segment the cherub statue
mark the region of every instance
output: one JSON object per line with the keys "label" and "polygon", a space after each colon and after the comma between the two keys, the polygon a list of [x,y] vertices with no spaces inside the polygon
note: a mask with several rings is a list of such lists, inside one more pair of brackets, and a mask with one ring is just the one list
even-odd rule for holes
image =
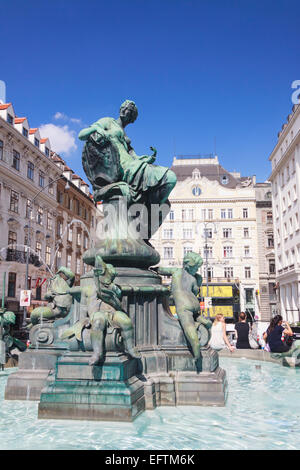
{"label": "cherub statue", "polygon": [[16,348],[22,352],[26,350],[26,345],[22,341],[18,339],[13,337],[11,333],[11,327],[16,323],[16,317],[14,313],[10,311],[6,311],[6,308],[0,308],[0,315],[2,318],[2,339],[5,344],[6,354],[10,353],[12,349]]}
{"label": "cherub statue", "polygon": [[200,287],[202,283],[202,276],[196,273],[203,263],[201,256],[193,252],[189,252],[184,256],[183,263],[183,268],[160,267],[154,268],[158,274],[166,276],[172,276],[171,292],[175,305],[178,318],[184,333],[191,347],[193,355],[196,361],[200,356],[200,351],[201,347],[197,329],[201,323],[208,329],[211,328],[212,322],[200,315],[200,305],[197,296]]}
{"label": "cherub statue", "polygon": [[71,295],[65,291],[74,284],[75,276],[71,270],[65,267],[61,267],[57,272],[53,278],[50,278],[47,291],[44,297],[48,302],[47,306],[38,307],[33,310],[30,317],[30,322],[27,326],[28,330],[34,325],[41,321],[51,321],[59,318],[63,318],[67,316],[71,308],[73,299]]}
{"label": "cherub statue", "polygon": [[89,316],[79,321],[61,335],[61,339],[70,338],[74,335],[78,340],[82,340],[82,332],[84,328],[91,327],[91,334],[90,336],[93,349],[93,354],[89,362],[91,366],[103,361],[104,351],[105,334],[106,330],[109,325],[120,329],[126,351],[131,357],[138,358],[140,357],[133,344],[134,336],[132,321],[124,311],[120,302],[121,294],[121,290],[118,285],[113,282],[116,275],[115,268],[110,264],[106,264],[98,254],[95,259],[94,278],[94,282],[82,287],[77,287],[69,288],[66,292],[75,297],[80,303],[81,311]]}

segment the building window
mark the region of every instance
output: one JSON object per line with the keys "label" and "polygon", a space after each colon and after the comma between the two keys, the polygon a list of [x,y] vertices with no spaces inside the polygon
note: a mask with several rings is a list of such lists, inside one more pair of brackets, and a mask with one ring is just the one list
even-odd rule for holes
{"label": "building window", "polygon": [[11,189],[10,206],[10,211],[17,213],[18,213],[18,209],[19,195],[18,193],[12,190]]}
{"label": "building window", "polygon": [[254,298],[253,297],[253,289],[245,289],[245,299],[247,304],[252,303],[253,303]]}
{"label": "building window", "polygon": [[251,267],[245,267],[245,277],[246,279],[250,279],[251,277]]}
{"label": "building window", "polygon": [[213,277],[213,267],[208,267],[206,268],[205,266],[204,275],[207,280],[208,277],[208,282],[209,280],[210,282]]}
{"label": "building window", "polygon": [[39,175],[39,185],[40,187],[44,187],[45,183],[45,176],[43,172],[40,172]]}
{"label": "building window", "polygon": [[232,238],[232,229],[230,228],[223,228],[223,238]]}
{"label": "building window", "polygon": [[8,297],[15,297],[16,295],[16,273],[9,273],[8,280]]}
{"label": "building window", "polygon": [[28,130],[24,127],[23,126],[22,132],[23,136],[26,136],[24,137],[28,138]]}
{"label": "building window", "polygon": [[32,219],[32,212],[31,201],[28,199],[27,198],[26,205],[26,218],[31,219]]}
{"label": "building window", "polygon": [[164,247],[164,259],[173,259],[173,247]]}
{"label": "building window", "polygon": [[221,209],[221,219],[226,219],[226,209]]}
{"label": "building window", "polygon": [[34,177],[34,164],[32,162],[28,162],[27,167],[27,178],[31,179],[32,181]]}
{"label": "building window", "polygon": [[9,231],[8,234],[8,245],[10,249],[16,249],[17,241],[17,233],[12,231]]}
{"label": "building window", "polygon": [[13,116],[8,113],[7,116],[7,121],[9,124],[13,124]]}
{"label": "building window", "polygon": [[243,218],[248,218],[248,208],[244,208],[243,211]]}
{"label": "building window", "polygon": [[268,247],[273,248],[274,246],[274,237],[273,233],[269,233],[271,234],[268,234]]}
{"label": "building window", "polygon": [[203,254],[205,258],[208,257],[208,258],[212,258],[213,256],[213,250],[211,246],[206,246],[208,247],[204,247]]}
{"label": "building window", "polygon": [[81,260],[78,256],[76,259],[76,274],[80,274],[81,272]]}
{"label": "building window", "polygon": [[67,236],[68,241],[72,242],[73,236],[73,231],[72,227],[69,227],[68,230],[68,238]]}
{"label": "building window", "polygon": [[37,138],[34,138],[34,145],[38,148],[39,148],[40,142]]}
{"label": "building window", "polygon": [[19,171],[20,169],[20,153],[15,150],[13,150],[13,158],[12,167],[17,170]]}
{"label": "building window", "polygon": [[244,238],[249,238],[249,228],[244,228],[243,230],[244,234]]}
{"label": "building window", "polygon": [[276,272],[275,263],[275,259],[270,259],[269,262],[269,273],[271,274],[275,274]]}
{"label": "building window", "polygon": [[267,212],[267,223],[273,223],[273,216],[272,212]]}
{"label": "building window", "polygon": [[87,249],[88,247],[88,238],[87,234],[84,234],[84,249]]}
{"label": "building window", "polygon": [[57,255],[56,264],[58,270],[61,266],[62,264],[62,253],[60,250],[57,253]]}
{"label": "building window", "polygon": [[188,228],[189,229],[183,229],[183,239],[192,239],[193,237],[193,230]]}
{"label": "building window", "polygon": [[46,258],[45,260],[47,265],[50,266],[51,262],[51,248],[50,246],[46,246]]}
{"label": "building window", "polygon": [[45,154],[48,158],[50,154],[49,148],[45,147]]}
{"label": "building window", "polygon": [[233,278],[233,267],[225,267],[224,270],[224,277],[227,278]]}
{"label": "building window", "polygon": [[57,222],[57,236],[60,237],[62,236],[63,228],[63,222],[59,220]]}
{"label": "building window", "polygon": [[37,215],[37,222],[39,225],[43,225],[43,208],[39,206],[38,208]]}
{"label": "building window", "polygon": [[204,229],[204,234],[205,238],[209,238],[212,239],[212,230],[211,228],[208,228]]}
{"label": "building window", "polygon": [[248,246],[244,246],[244,257],[250,257],[250,247]]}
{"label": "building window", "polygon": [[51,178],[49,178],[48,192],[53,195],[54,194],[54,190],[53,179]]}
{"label": "building window", "polygon": [[59,190],[57,192],[57,201],[59,204],[63,204],[63,192]]}
{"label": "building window", "polygon": [[39,258],[41,258],[42,245],[41,244],[38,240],[36,243],[36,250],[35,250],[37,255],[38,255]]}
{"label": "building window", "polygon": [[0,160],[3,160],[3,142],[4,141],[0,140]]}
{"label": "building window", "polygon": [[48,210],[47,215],[47,228],[48,230],[52,230],[53,226],[53,222],[52,224],[53,221],[52,216]]}
{"label": "building window", "polygon": [[173,239],[173,230],[171,229],[164,229],[163,234],[163,238],[166,239]]}
{"label": "building window", "polygon": [[193,248],[188,246],[184,246],[186,247],[183,247],[183,256],[184,256],[190,252],[194,251],[193,250]]}
{"label": "building window", "polygon": [[221,184],[226,185],[227,185],[229,180],[228,179],[227,175],[223,175],[221,178]]}
{"label": "building window", "polygon": [[175,221],[174,220],[174,211],[172,210],[170,210],[169,215],[169,220]]}
{"label": "building window", "polygon": [[208,209],[208,219],[211,220],[213,219],[213,209]]}
{"label": "building window", "polygon": [[182,219],[183,221],[192,220],[194,219],[194,210],[192,209],[182,209]]}
{"label": "building window", "polygon": [[81,232],[79,231],[77,231],[77,245],[80,246],[81,246]]}
{"label": "building window", "polygon": [[223,254],[224,258],[231,258],[233,255],[233,251],[232,246],[224,246],[223,249]]}
{"label": "building window", "polygon": [[232,219],[233,217],[233,209],[228,209],[228,219]]}
{"label": "building window", "polygon": [[72,258],[71,254],[68,253],[67,256],[67,268],[71,269],[71,264]]}

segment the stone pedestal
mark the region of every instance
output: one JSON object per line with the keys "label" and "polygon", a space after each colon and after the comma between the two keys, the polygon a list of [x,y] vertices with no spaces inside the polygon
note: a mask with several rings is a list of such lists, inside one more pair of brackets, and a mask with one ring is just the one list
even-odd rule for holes
{"label": "stone pedestal", "polygon": [[100,366],[91,366],[87,364],[92,354],[80,352],[72,352],[58,358],[56,371],[49,376],[46,387],[42,391],[38,411],[38,418],[45,418],[120,421],[131,421],[145,410],[144,383],[136,376],[137,370],[137,360],[129,358],[122,353],[112,352],[107,353],[104,364]]}

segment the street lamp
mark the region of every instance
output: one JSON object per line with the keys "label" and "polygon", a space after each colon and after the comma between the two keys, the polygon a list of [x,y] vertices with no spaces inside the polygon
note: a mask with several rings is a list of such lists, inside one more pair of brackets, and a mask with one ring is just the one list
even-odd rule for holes
{"label": "street lamp", "polygon": [[[208,278],[209,280],[208,271],[208,243],[207,245],[208,234],[207,225],[208,227],[211,223],[214,227],[214,234],[217,234],[216,224],[214,222],[206,221],[208,222],[203,222],[204,226],[204,231],[203,235],[205,239],[205,245],[204,250],[205,248],[206,266],[206,297],[208,297]],[[209,312],[209,308],[207,305],[208,317],[210,317]]]}
{"label": "street lamp", "polygon": [[[29,214],[28,229],[27,246],[26,261],[26,290],[29,290],[29,256],[31,241],[31,213]],[[65,178],[64,174],[59,176],[59,177],[50,182],[45,186],[42,187],[36,194],[30,203],[31,209],[33,213],[33,210],[34,202],[36,199],[40,194],[42,192],[47,188],[59,180]],[[24,306],[23,313],[23,323],[22,325],[24,329],[27,325],[26,321],[27,315],[27,311],[26,306]],[[68,181],[68,179],[65,188],[67,190],[71,189],[70,188],[70,186]]]}

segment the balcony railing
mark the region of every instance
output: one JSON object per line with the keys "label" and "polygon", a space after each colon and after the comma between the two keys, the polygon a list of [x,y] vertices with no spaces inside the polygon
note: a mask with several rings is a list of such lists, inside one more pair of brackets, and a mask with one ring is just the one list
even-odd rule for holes
{"label": "balcony railing", "polygon": [[[18,262],[24,264],[26,263],[27,255],[28,254],[24,251],[13,249],[7,249],[6,257],[6,261],[11,261]],[[42,265],[42,263],[37,255],[30,253],[29,256],[29,263],[34,265],[38,267]]]}

